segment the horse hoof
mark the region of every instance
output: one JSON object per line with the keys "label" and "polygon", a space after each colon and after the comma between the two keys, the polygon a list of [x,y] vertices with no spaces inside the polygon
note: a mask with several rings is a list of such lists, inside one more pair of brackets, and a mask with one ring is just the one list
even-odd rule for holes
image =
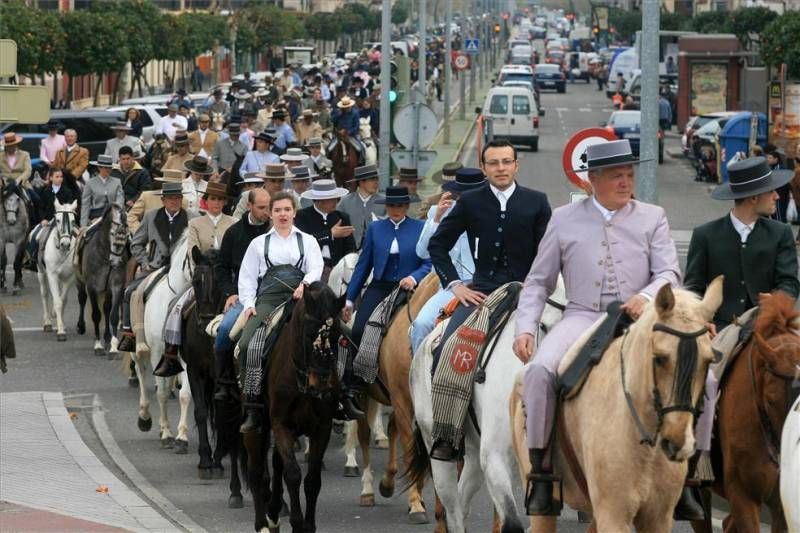
{"label": "horse hoof", "polygon": [[391,498],[394,493],[394,486],[384,484],[384,479],[379,484],[379,491],[382,497],[387,498]]}
{"label": "horse hoof", "polygon": [[381,449],[388,449],[389,447],[389,443],[388,439],[381,439],[376,441],[376,448]]}
{"label": "horse hoof", "polygon": [[148,419],[144,419],[140,417],[139,417],[137,421],[137,426],[139,430],[143,432],[147,432],[151,430],[152,426],[152,418]]}
{"label": "horse hoof", "polygon": [[138,377],[129,377],[128,380],[129,387],[133,388],[137,388],[139,384],[139,382]]}
{"label": "horse hoof", "polygon": [[204,468],[198,467],[198,475],[199,479],[204,480],[211,480],[212,478],[212,469],[210,468]]}
{"label": "horse hoof", "polygon": [[161,439],[160,440],[160,444],[162,449],[171,449],[175,446],[175,442],[174,438],[170,437],[166,437]]}
{"label": "horse hoof", "polygon": [[243,508],[243,497],[240,495],[230,495],[228,502],[228,508],[235,509],[239,509]]}
{"label": "horse hoof", "polygon": [[221,466],[216,466],[212,467],[212,477],[215,479],[223,479],[224,477],[224,468]]}
{"label": "horse hoof", "polygon": [[344,471],[344,477],[360,477],[360,468],[357,466],[351,467],[345,466]]}
{"label": "horse hoof", "polygon": [[180,440],[177,439],[174,441],[175,445],[175,449],[174,453],[182,455],[188,453],[188,441]]}
{"label": "horse hoof", "polygon": [[371,507],[375,505],[375,499],[374,494],[368,494],[364,495],[361,495],[359,505],[362,507]]}
{"label": "horse hoof", "polygon": [[86,330],[86,328],[85,323],[83,323],[79,322],[76,327],[76,330],[77,334],[81,335],[85,334]]}
{"label": "horse hoof", "polygon": [[67,335],[64,333],[58,333],[57,336],[57,341],[60,342],[65,342],[67,339]]}
{"label": "horse hoof", "polygon": [[53,326],[51,325],[44,325],[43,328],[43,332],[49,333],[53,331]]}
{"label": "horse hoof", "polygon": [[428,524],[429,522],[426,512],[409,512],[408,516],[408,520],[409,524],[415,525],[419,525]]}

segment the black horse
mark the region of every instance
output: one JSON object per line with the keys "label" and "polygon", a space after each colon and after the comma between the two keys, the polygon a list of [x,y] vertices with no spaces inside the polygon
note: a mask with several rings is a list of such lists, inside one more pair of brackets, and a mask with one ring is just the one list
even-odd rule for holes
{"label": "black horse", "polygon": [[[238,430],[240,422],[240,406],[221,406],[216,410],[213,398],[215,385],[214,366],[214,339],[206,333],[206,327],[222,308],[222,295],[214,279],[214,265],[218,253],[215,249],[204,255],[195,247],[190,251],[195,266],[192,277],[195,302],[184,321],[182,332],[181,356],[185,362],[194,404],[194,415],[198,433],[198,452],[199,456],[198,473],[200,479],[222,478],[224,474],[222,459],[225,455],[230,455],[231,467],[230,493],[228,504],[232,509],[244,507],[238,466],[241,438]],[[217,431],[213,454],[209,441],[209,415]]]}
{"label": "black horse", "polygon": [[[282,503],[283,482],[285,482],[290,496],[290,521],[293,532],[316,532],[315,516],[317,499],[320,491],[322,462],[330,437],[333,418],[338,402],[339,382],[336,370],[338,341],[341,336],[339,314],[344,305],[345,296],[338,298],[327,285],[316,282],[305,288],[303,297],[297,302],[272,351],[266,371],[262,395],[269,422],[262,425],[262,431],[244,434],[244,443],[247,453],[247,481],[254,500],[256,532],[267,526],[271,533],[277,533]],[[307,472],[304,483],[306,510],[304,518],[300,501],[301,469],[295,457],[294,445],[297,438],[302,435],[308,436],[310,441]],[[276,440],[272,457],[273,475],[271,479],[267,465],[270,428]]]}

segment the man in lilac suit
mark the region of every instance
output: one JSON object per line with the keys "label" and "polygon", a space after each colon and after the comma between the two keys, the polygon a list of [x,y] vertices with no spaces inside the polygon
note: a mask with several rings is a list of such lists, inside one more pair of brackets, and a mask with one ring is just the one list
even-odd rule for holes
{"label": "man in lilac suit", "polygon": [[[619,140],[588,146],[587,162],[594,195],[580,202],[560,207],[554,211],[520,296],[516,317],[514,352],[526,365],[524,372],[524,400],[527,416],[527,436],[532,467],[529,483],[534,492],[526,504],[529,515],[558,515],[552,499],[553,477],[545,456],[555,415],[557,370],[561,360],[577,338],[601,316],[612,301],[624,301],[623,310],[635,320],[663,284],[680,285],[680,274],[677,253],[663,208],[634,200],[634,165],[641,162],[632,155],[628,140]],[[568,303],[562,319],[543,339],[534,356],[534,336],[547,299],[554,290],[559,273],[563,275]]]}

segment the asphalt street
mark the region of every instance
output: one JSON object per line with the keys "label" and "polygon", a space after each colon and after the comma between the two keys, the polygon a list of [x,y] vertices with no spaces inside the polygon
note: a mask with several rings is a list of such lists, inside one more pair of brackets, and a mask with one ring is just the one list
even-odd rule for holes
{"label": "asphalt street", "polygon": [[[14,321],[18,359],[10,361],[8,374],[0,376],[0,391],[63,391],[69,409],[76,413],[75,424],[88,445],[108,467],[143,497],[162,506],[167,517],[192,527],[193,523],[208,531],[252,531],[252,500],[246,493],[244,509],[227,509],[228,479],[200,480],[197,475],[196,432],[191,419],[189,455],[180,455],[160,448],[156,420],[152,431],[145,433],[136,429],[138,390],[129,387],[120,362],[92,355],[92,335],[76,335],[77,306],[75,292],[71,292],[67,316],[67,342],[56,342],[55,335],[41,332],[41,304],[36,276],[26,272],[24,292],[18,296],[0,295],[0,299]],[[554,206],[567,203],[570,189],[561,167],[561,154],[565,143],[573,132],[606,120],[610,112],[610,101],[592,85],[568,85],[566,94],[542,94],[546,114],[541,123],[539,153],[521,152],[520,183],[545,191]],[[334,434],[327,453],[317,517],[319,531],[337,533],[388,531],[400,533],[430,531],[432,526],[409,525],[406,518],[406,495],[398,493],[392,499],[384,499],[376,492],[376,506],[369,508],[359,507],[360,479],[343,477],[342,437]],[[658,171],[659,203],[665,207],[679,247],[694,226],[724,213],[728,206],[709,199],[708,187],[693,182],[691,168],[681,160],[668,157]],[[471,531],[490,531],[493,510],[488,495],[483,489],[474,499],[467,527]],[[108,447],[108,435],[97,421],[108,428],[114,444],[142,477],[130,476],[130,469],[120,469]],[[574,513],[566,512],[559,525],[562,531],[584,531],[586,526],[578,523]],[[372,449],[376,485],[386,461],[386,451]],[[174,432],[178,417],[178,400],[171,400],[169,408],[170,421]],[[425,490],[429,518],[433,521],[433,498],[431,488]],[[468,146],[465,163],[474,164],[474,147]],[[151,414],[157,418],[157,400],[151,392]],[[686,527],[678,525],[674,531],[688,531]],[[678,139],[668,138],[667,143],[676,143]]]}

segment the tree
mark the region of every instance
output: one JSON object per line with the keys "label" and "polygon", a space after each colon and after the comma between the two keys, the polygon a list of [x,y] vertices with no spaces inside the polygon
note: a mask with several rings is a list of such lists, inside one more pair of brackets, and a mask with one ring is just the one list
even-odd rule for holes
{"label": "tree", "polygon": [[666,31],[685,31],[689,29],[690,21],[685,15],[678,13],[671,13],[662,11],[660,18],[660,29]]}
{"label": "tree", "polygon": [[400,25],[404,24],[407,20],[409,16],[411,7],[409,2],[406,0],[399,0],[392,6],[391,17],[391,22],[396,25]]}
{"label": "tree", "polygon": [[751,45],[762,40],[762,36],[765,29],[768,25],[778,17],[777,13],[765,7],[745,7],[734,11],[730,20],[729,27],[730,31],[736,35],[741,44],[744,49],[750,49]]}
{"label": "tree", "polygon": [[615,28],[618,40],[625,41],[632,43],[636,32],[641,30],[641,13],[637,11],[628,11],[617,8],[611,8],[609,11],[609,24]]}
{"label": "tree", "polygon": [[691,30],[701,33],[727,33],[731,30],[729,29],[730,21],[730,12],[722,11],[709,11],[696,14],[691,20]]}
{"label": "tree", "polygon": [[13,40],[17,43],[17,73],[30,78],[35,82],[36,77],[56,73],[61,69],[64,58],[65,44],[65,34],[57,16],[51,12],[29,8],[22,0],[10,0],[0,4],[0,36]]}
{"label": "tree", "polygon": [[787,77],[796,79],[800,77],[800,41],[797,37],[800,33],[800,12],[789,12],[776,18],[765,27],[761,39],[761,55],[764,62],[769,66],[777,68],[783,63],[787,64]]}
{"label": "tree", "polygon": [[316,40],[331,41],[336,40],[340,35],[342,31],[341,25],[339,19],[332,13],[315,12],[307,17],[304,22],[305,29],[309,37]]}

